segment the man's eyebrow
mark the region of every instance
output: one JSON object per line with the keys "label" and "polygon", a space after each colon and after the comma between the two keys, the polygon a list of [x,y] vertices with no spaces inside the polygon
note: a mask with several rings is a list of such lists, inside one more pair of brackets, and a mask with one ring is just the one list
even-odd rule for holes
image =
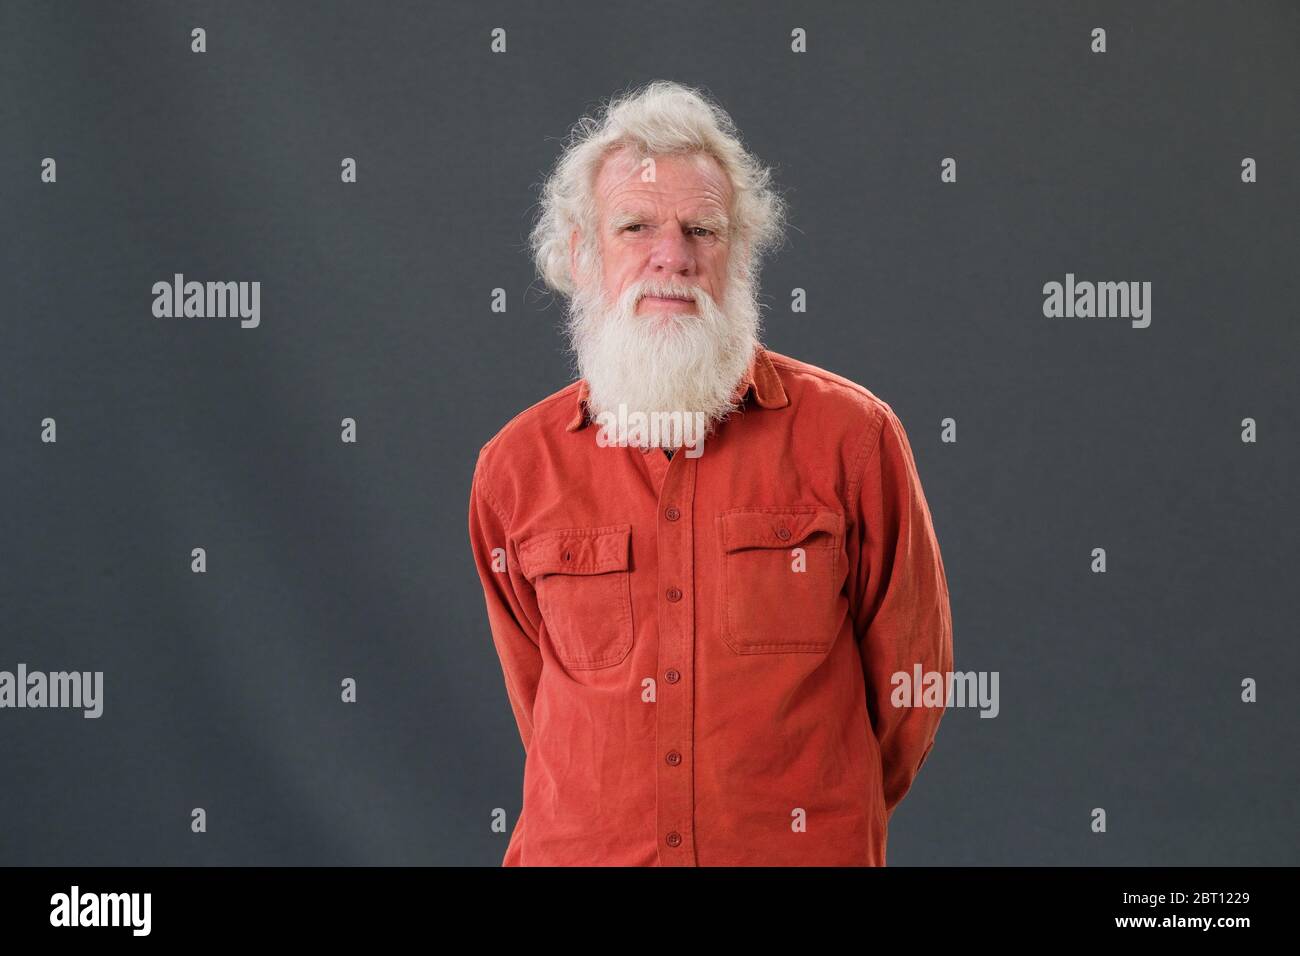
{"label": "man's eyebrow", "polygon": [[[706,213],[701,215],[688,217],[686,221],[689,226],[707,228],[719,234],[725,234],[730,223],[727,215],[715,213]],[[629,225],[645,221],[647,217],[645,213],[631,209],[622,209],[614,212],[609,218],[609,226],[611,230],[617,231]]]}
{"label": "man's eyebrow", "polygon": [[723,214],[709,213],[688,220],[691,225],[707,228],[717,233],[722,234],[726,234],[729,224],[729,218]]}
{"label": "man's eyebrow", "polygon": [[609,225],[611,229],[616,231],[626,226],[634,223],[643,221],[645,217],[643,213],[632,209],[621,209],[615,211],[609,218]]}

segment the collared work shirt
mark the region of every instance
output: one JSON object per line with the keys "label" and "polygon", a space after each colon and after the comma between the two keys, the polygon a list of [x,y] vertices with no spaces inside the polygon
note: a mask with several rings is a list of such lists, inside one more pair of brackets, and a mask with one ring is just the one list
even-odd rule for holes
{"label": "collared work shirt", "polygon": [[947,675],[952,669],[952,627],[945,570],[908,439],[891,407],[861,386],[815,366],[761,348],[737,392],[746,402],[695,453],[602,444],[585,408],[586,382],[579,380],[522,412],[481,448],[472,481],[469,533],[509,701],[525,750],[523,803],[501,865],[885,865],[888,820],[931,750],[944,706],[896,706],[891,696],[902,674],[911,687],[915,669]]}

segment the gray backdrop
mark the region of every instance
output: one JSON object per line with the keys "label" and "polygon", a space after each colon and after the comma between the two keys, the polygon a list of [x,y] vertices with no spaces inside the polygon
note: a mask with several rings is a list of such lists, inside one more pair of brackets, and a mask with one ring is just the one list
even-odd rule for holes
{"label": "gray backdrop", "polygon": [[[468,482],[477,450],[512,415],[570,380],[558,308],[533,277],[525,243],[539,184],[571,122],[607,95],[657,77],[694,84],[718,97],[792,203],[790,241],[763,274],[768,345],[861,382],[896,408],[913,443],[951,584],[957,669],[1000,672],[1000,716],[954,707],[890,830],[889,864],[1296,864],[1297,349],[1300,14],[1295,3],[909,3],[560,4],[4,3],[0,10],[0,210],[4,215],[0,371],[0,669],[104,671],[104,712],[0,709],[0,862],[8,864],[499,864],[508,836],[489,829],[494,807],[518,814],[523,762],[466,540]],[[261,322],[152,316],[153,282],[186,279],[261,282]],[[1152,282],[1152,322],[1044,317],[1042,285],[1078,280]],[[358,160],[358,183],[340,182],[342,158]],[[808,290],[808,313],[789,311],[794,287]],[[942,158],[958,160],[958,182],[940,182]],[[208,573],[191,573],[193,547],[207,549]],[[1092,28],[1107,29],[1107,53],[1090,52]],[[1107,833],[1090,832],[1092,808],[1107,809]],[[1241,702],[1242,679],[1258,680],[1258,703]],[[207,810],[207,833],[190,832],[192,808]],[[1106,548],[1108,572],[1090,571],[1092,548]],[[193,27],[207,30],[207,53],[190,52]],[[339,441],[344,417],[357,420],[358,442]],[[357,703],[339,701],[344,677],[357,680]],[[939,441],[945,417],[957,419],[957,443]],[[490,52],[492,28],[506,29],[507,52]],[[808,52],[791,52],[792,29],[807,30]],[[1258,162],[1258,183],[1242,183],[1243,158]],[[40,181],[44,158],[57,160],[57,183]],[[1242,418],[1257,421],[1258,441],[1242,442]],[[506,314],[489,309],[496,287],[508,293]],[[57,443],[41,441],[43,419],[57,421]]]}

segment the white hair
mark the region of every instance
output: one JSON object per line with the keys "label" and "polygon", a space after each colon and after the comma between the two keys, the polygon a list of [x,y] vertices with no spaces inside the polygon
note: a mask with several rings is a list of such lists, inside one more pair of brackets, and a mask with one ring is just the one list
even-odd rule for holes
{"label": "white hair", "polygon": [[739,274],[755,282],[762,258],[782,241],[786,222],[786,204],[771,185],[771,171],[746,150],[729,115],[701,91],[672,81],[658,80],[608,100],[595,116],[584,116],[573,126],[562,152],[542,189],[539,215],[529,239],[538,273],[550,289],[569,297],[577,290],[570,259],[570,235],[576,227],[584,236],[578,251],[579,269],[592,276],[599,261],[594,183],[602,162],[611,151],[626,147],[638,160],[655,156],[697,153],[709,154],[720,164],[732,187],[729,235],[733,246],[743,246],[740,260],[732,264]]}

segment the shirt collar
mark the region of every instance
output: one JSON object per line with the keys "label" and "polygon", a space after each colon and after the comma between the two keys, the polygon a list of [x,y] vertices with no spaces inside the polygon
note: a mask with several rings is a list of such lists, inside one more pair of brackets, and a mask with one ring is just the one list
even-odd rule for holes
{"label": "shirt collar", "polygon": [[[767,350],[759,346],[743,378],[732,396],[737,403],[743,402],[751,390],[758,405],[770,409],[781,408],[791,404]],[[580,379],[576,397],[574,415],[566,426],[566,431],[576,431],[588,422],[588,409],[586,403],[589,394],[587,382]]]}

